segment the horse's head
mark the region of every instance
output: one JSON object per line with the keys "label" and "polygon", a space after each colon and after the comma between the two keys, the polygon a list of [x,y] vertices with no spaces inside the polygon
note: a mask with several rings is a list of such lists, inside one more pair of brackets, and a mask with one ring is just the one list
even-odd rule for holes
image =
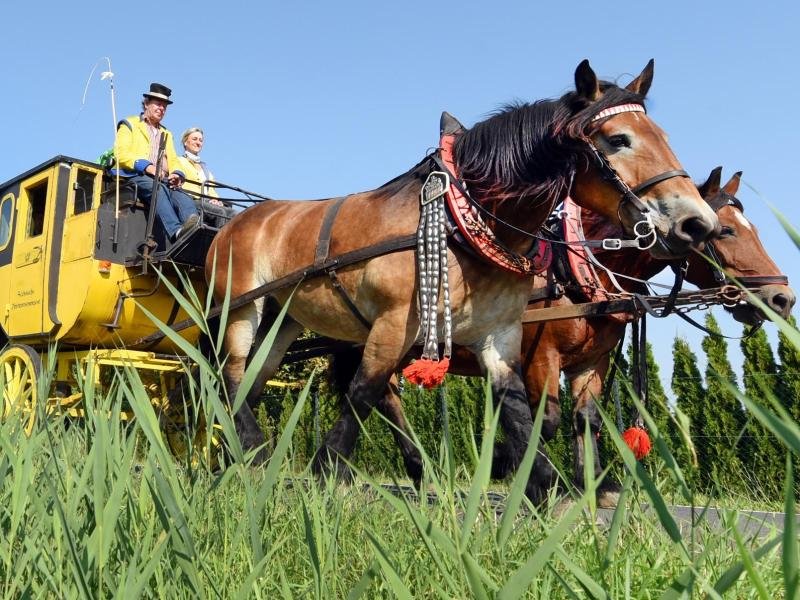
{"label": "horse's head", "polygon": [[[711,262],[698,253],[689,258],[689,266],[686,277],[690,282],[702,288],[719,287],[734,278],[747,288],[769,307],[784,318],[789,316],[796,299],[793,291],[788,285],[788,281],[768,255],[759,237],[756,227],[745,218],[742,204],[735,195],[739,187],[741,172],[737,172],[728,183],[721,187],[721,167],[717,167],[698,189],[710,207],[717,213],[721,226],[719,237],[706,243],[705,253]],[[754,325],[764,320],[765,316],[756,306],[748,303],[740,303],[728,308],[737,321]]]}
{"label": "horse's head", "polygon": [[719,232],[719,223],[714,213],[704,201],[672,151],[663,130],[646,114],[643,102],[653,78],[653,63],[652,59],[639,76],[624,88],[598,79],[586,59],[575,70],[576,89],[562,98],[574,115],[566,126],[570,137],[585,142],[583,169],[578,163],[571,194],[577,203],[621,224],[628,235],[640,237],[643,247],[652,242],[651,252],[656,258],[667,258],[685,255],[694,247],[698,247]]}

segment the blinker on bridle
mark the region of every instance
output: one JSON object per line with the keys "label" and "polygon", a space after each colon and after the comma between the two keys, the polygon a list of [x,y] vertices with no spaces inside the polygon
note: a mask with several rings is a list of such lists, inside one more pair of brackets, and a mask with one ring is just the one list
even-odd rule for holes
{"label": "blinker on bridle", "polygon": [[[602,152],[590,140],[586,140],[591,151],[597,167],[603,179],[615,187],[622,197],[617,211],[619,216],[625,202],[631,203],[641,214],[642,220],[635,223],[633,227],[634,233],[638,239],[652,236],[652,241],[646,246],[639,246],[643,249],[648,249],[656,243],[657,235],[650,214],[650,210],[640,198],[639,194],[649,188],[663,181],[676,177],[691,178],[685,170],[679,169],[668,170],[652,177],[631,188],[619,175]],[[594,123],[612,116],[627,112],[639,112],[646,113],[644,106],[637,103],[628,103],[607,108],[599,112],[591,118],[590,123]]]}

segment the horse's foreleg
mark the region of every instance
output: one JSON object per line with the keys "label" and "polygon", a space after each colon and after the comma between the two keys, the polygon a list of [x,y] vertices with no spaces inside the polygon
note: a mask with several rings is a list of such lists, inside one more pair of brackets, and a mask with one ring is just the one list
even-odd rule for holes
{"label": "horse's foreleg", "polygon": [[[570,386],[574,400],[573,425],[574,440],[573,441],[575,466],[575,483],[579,489],[583,489],[585,485],[584,473],[586,458],[585,433],[587,425],[590,433],[589,438],[592,448],[594,476],[599,476],[602,471],[598,442],[602,421],[598,412],[596,402],[602,393],[603,382],[608,369],[609,358],[606,354],[600,361],[591,368],[569,377]],[[619,495],[619,484],[607,475],[597,492],[599,505],[606,507],[616,506]]]}
{"label": "horse's foreleg", "polygon": [[[505,331],[493,335],[482,346],[473,348],[491,379],[494,405],[500,410],[499,421],[504,431],[506,439],[502,454],[496,455],[496,459],[500,464],[493,465],[493,475],[502,475],[517,469],[527,449],[533,426],[533,420],[525,388],[520,373],[520,325],[516,324]],[[525,494],[536,504],[542,503],[546,498],[551,482],[555,480],[555,473],[543,449],[539,447],[531,473],[522,475],[529,477]]]}
{"label": "horse's foreleg", "polygon": [[313,460],[312,468],[316,474],[327,475],[333,470],[339,478],[346,479],[350,477],[349,470],[343,460],[350,457],[355,446],[360,428],[360,423],[368,417],[372,409],[384,393],[388,381],[413,341],[413,336],[406,331],[404,320],[399,323],[384,318],[374,324],[364,349],[363,359],[349,387],[348,393],[343,401],[341,413],[337,421],[325,437]]}

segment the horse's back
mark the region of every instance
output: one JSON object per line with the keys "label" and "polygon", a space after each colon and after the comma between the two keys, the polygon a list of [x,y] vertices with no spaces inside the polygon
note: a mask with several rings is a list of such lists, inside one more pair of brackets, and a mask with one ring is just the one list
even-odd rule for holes
{"label": "horse's back", "polygon": [[[317,257],[321,233],[329,240],[328,257],[378,245],[390,239],[414,233],[419,217],[416,198],[410,194],[395,194],[389,197],[377,190],[347,196],[337,210],[335,206],[339,199],[311,200],[273,200],[261,203],[239,214],[219,232],[212,244],[206,262],[207,279],[215,271],[215,288],[219,296],[225,290],[228,261],[233,265],[232,287],[231,292],[234,297],[266,283],[313,265]],[[326,219],[332,222],[322,231]]]}

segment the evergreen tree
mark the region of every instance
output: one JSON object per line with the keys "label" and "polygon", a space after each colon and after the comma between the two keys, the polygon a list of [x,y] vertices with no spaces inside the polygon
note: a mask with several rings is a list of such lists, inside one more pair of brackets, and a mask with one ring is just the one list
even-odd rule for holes
{"label": "evergreen tree", "polygon": [[[774,436],[754,418],[749,418],[740,456],[750,478],[757,484],[764,494],[773,495],[780,492],[783,483],[785,464],[785,451]],[[741,341],[741,348],[744,356],[743,379],[745,394],[752,400],[763,403],[769,395],[774,395],[777,382],[777,365],[766,334],[763,329],[758,329],[753,335],[747,336],[749,332],[745,327],[745,337]]]}
{"label": "evergreen tree", "polygon": [[702,347],[707,357],[707,364],[705,376],[707,388],[703,419],[704,439],[708,446],[705,455],[709,461],[701,465],[701,472],[712,476],[722,487],[722,491],[727,490],[741,492],[745,491],[746,482],[742,479],[743,467],[739,459],[738,452],[746,417],[742,407],[736,396],[727,389],[726,384],[737,386],[736,378],[727,356],[727,342],[721,336],[721,329],[711,312],[706,314],[705,327],[713,333],[704,337]]}
{"label": "evergreen tree", "polygon": [[[778,370],[779,378],[776,390],[778,398],[790,413],[796,422],[800,422],[800,349],[796,348],[783,332],[779,332],[779,340],[777,352],[780,363]],[[797,328],[795,317],[790,317],[789,321],[791,326]]]}
{"label": "evergreen tree", "polygon": [[[698,433],[703,434],[703,423],[705,399],[706,395],[696,357],[685,340],[676,337],[673,344],[673,373],[671,381],[671,387],[676,398],[676,407],[688,420],[688,430],[682,434],[677,426],[670,429],[675,456],[689,483],[696,490],[705,489],[706,480],[699,477],[699,466],[707,463],[705,444],[696,443]],[[688,435],[693,443],[691,448],[683,436]]]}
{"label": "evergreen tree", "polygon": [[[785,336],[783,332],[779,330],[779,340],[777,352],[780,364],[778,368],[779,377],[776,391],[779,400],[791,415],[796,423],[800,421],[800,350]],[[795,461],[795,482],[800,482],[800,461]],[[797,324],[794,317],[789,317],[789,324],[797,330]]]}

